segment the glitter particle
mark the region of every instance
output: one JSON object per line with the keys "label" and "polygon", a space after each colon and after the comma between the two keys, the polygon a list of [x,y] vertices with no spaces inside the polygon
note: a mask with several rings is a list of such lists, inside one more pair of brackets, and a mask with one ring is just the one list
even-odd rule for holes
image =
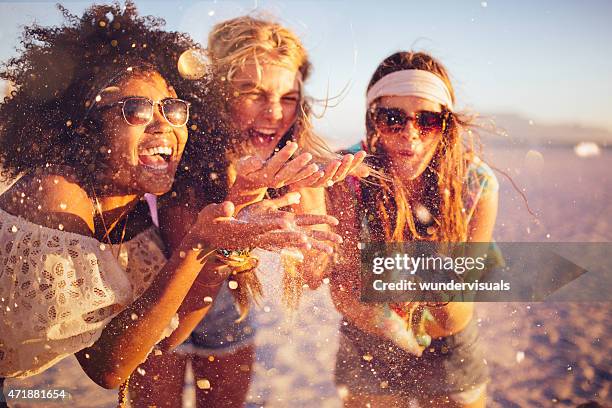
{"label": "glitter particle", "polygon": [[201,379],[196,382],[198,388],[206,390],[211,388],[211,384],[210,384],[209,380],[205,379]]}
{"label": "glitter particle", "polygon": [[234,280],[232,280],[228,282],[228,287],[233,290],[237,289],[238,287],[238,282]]}

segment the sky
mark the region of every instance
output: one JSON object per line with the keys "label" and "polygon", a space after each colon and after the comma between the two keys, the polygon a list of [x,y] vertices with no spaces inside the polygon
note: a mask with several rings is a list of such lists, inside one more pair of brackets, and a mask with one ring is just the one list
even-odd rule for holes
{"label": "sky", "polygon": [[[314,111],[325,115],[315,123],[321,133],[340,146],[358,140],[364,132],[365,89],[371,75],[381,60],[395,51],[411,49],[430,52],[444,63],[449,71],[458,96],[457,107],[487,114],[512,113],[541,124],[574,124],[612,130],[612,23],[612,1],[465,1],[365,1],[323,0],[301,1],[294,0],[202,1],[135,1],[141,13],[165,18],[168,29],[188,32],[203,44],[211,27],[220,21],[248,13],[270,17],[294,30],[304,42],[314,67],[313,75],[306,85],[307,94],[317,99],[332,97],[326,110],[324,104],[318,104]],[[36,21],[42,24],[58,24],[61,20],[54,1],[0,1],[0,60],[14,55],[22,25]],[[92,2],[64,1],[64,5],[78,14]]]}

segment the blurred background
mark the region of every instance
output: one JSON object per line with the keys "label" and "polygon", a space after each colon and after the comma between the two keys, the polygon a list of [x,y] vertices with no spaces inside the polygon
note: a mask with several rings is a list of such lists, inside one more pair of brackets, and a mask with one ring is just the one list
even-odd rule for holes
{"label": "blurred background", "polygon": [[[448,67],[456,90],[459,109],[477,112],[494,123],[498,132],[482,134],[483,158],[495,168],[500,182],[500,207],[494,236],[497,241],[612,242],[612,24],[612,1],[535,1],[270,1],[252,0],[248,1],[135,1],[141,13],[165,18],[169,30],[186,31],[204,45],[210,28],[222,20],[249,13],[272,18],[294,30],[304,41],[315,69],[306,87],[308,95],[322,102],[316,105],[316,127],[335,149],[359,142],[364,134],[365,89],[372,73],[381,60],[397,50],[413,49],[430,52]],[[478,318],[492,376],[489,407],[576,406],[589,400],[612,406],[611,374],[612,354],[610,303],[548,303],[478,304]],[[280,273],[263,277],[267,295],[263,307],[255,312],[260,325],[257,336],[257,362],[248,402],[253,406],[338,407],[341,403],[333,379],[339,317],[330,300],[327,285],[306,294],[298,311],[290,316],[278,302]],[[69,388],[75,406],[115,406],[116,392],[101,389],[86,378],[72,357],[40,375],[25,380],[8,382],[15,387]],[[53,1],[0,1],[0,61],[15,55],[22,26],[35,21],[46,26],[62,21]],[[91,2],[65,1],[64,6],[79,15]],[[193,406],[194,378],[190,378],[183,404]],[[263,255],[273,265],[275,258]],[[9,85],[1,84],[5,94]]]}

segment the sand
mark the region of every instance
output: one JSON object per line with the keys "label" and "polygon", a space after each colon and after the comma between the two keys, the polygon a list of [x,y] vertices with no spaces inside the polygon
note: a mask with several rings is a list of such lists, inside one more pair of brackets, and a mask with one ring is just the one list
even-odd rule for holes
{"label": "sand", "polygon": [[[488,407],[573,407],[588,401],[596,401],[604,405],[612,405],[610,374],[612,350],[609,303],[490,303],[476,305],[481,337],[486,349],[486,361],[491,371]],[[500,207],[494,238],[500,241],[528,241],[591,242],[612,241],[612,179],[609,168],[612,163],[612,152],[604,150],[602,156],[586,159],[577,157],[572,150],[565,148],[537,148],[527,155],[528,148],[517,147],[512,149],[491,148],[489,156],[498,167],[509,172],[528,197],[530,206],[539,214],[539,224],[527,212],[521,199],[512,189],[509,182],[500,176]],[[338,342],[337,328],[340,317],[332,306],[327,286],[323,286],[317,290],[306,293],[297,314],[288,316],[270,294],[261,309],[255,312],[260,326],[256,336],[257,360],[248,399],[251,406],[282,407],[340,407],[341,403],[333,383],[333,370]],[[72,395],[71,407],[115,407],[116,392],[102,389],[89,380],[72,356],[40,375],[24,380],[10,380],[5,387],[36,388],[66,388]],[[279,293],[275,291],[277,276],[264,276],[267,294]],[[187,388],[183,406],[193,406],[192,382]],[[25,404],[12,404],[16,407],[30,406]]]}

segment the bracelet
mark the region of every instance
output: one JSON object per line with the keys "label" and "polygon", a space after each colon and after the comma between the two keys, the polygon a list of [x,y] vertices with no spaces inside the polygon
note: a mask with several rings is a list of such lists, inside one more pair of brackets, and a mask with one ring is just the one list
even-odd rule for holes
{"label": "bracelet", "polygon": [[217,259],[221,262],[225,264],[225,266],[231,269],[231,274],[235,275],[237,274],[251,271],[258,266],[258,258],[251,255],[251,249],[236,250],[218,249],[217,252]]}
{"label": "bracelet", "polygon": [[250,256],[251,251],[252,249],[251,248],[238,250],[231,250],[220,248],[216,250],[217,254],[218,255],[224,258],[241,257],[245,257]]}

